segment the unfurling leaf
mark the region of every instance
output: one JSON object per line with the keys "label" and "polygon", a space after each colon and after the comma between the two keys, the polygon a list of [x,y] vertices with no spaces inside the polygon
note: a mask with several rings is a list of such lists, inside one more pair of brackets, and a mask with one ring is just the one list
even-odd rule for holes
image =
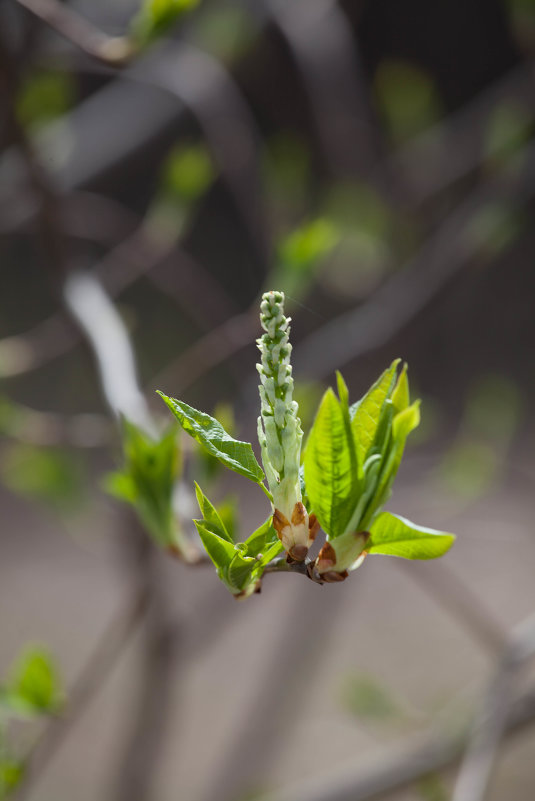
{"label": "unfurling leaf", "polygon": [[322,527],[331,538],[343,534],[349,521],[358,498],[359,482],[357,458],[353,438],[341,404],[330,387],[323,397],[307,441],[304,458],[304,480],[311,509],[317,517]]}

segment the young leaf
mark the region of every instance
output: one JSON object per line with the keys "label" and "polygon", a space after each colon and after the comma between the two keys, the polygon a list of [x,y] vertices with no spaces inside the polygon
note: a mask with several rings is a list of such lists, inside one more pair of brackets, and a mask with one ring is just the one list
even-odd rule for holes
{"label": "young leaf", "polygon": [[454,535],[418,526],[403,518],[384,511],[375,519],[370,528],[370,538],[366,546],[366,551],[370,553],[390,555],[413,560],[425,560],[440,557],[450,549],[455,539]]}
{"label": "young leaf", "polygon": [[395,416],[392,422],[392,437],[390,441],[388,450],[383,454],[380,470],[373,495],[361,520],[361,525],[364,529],[368,528],[373,517],[387,501],[390,494],[392,484],[397,473],[404,451],[406,440],[411,431],[418,426],[420,419],[419,406],[421,402],[416,400],[413,404]]}
{"label": "young leaf", "polygon": [[330,387],[324,395],[307,442],[304,459],[304,474],[307,493],[311,506],[321,525],[331,538],[343,534],[355,505],[359,486],[359,480],[355,467],[356,459],[351,431],[346,427],[342,408]]}
{"label": "young leaf", "polygon": [[254,455],[251,444],[236,440],[230,436],[216,419],[207,414],[197,410],[185,403],[167,396],[163,392],[157,391],[186,432],[190,435],[228,468],[260,485],[264,478],[264,474]]}
{"label": "young leaf", "polygon": [[210,530],[204,520],[193,520],[194,523],[204,546],[210,558],[218,570],[218,572],[221,570],[225,571],[236,553],[235,546],[227,540]]}
{"label": "young leaf", "polygon": [[408,407],[410,402],[409,384],[407,374],[407,364],[404,364],[391,397],[395,412],[398,413],[402,411]]}
{"label": "young leaf", "polygon": [[367,453],[374,440],[384,402],[391,394],[394,386],[397,367],[400,360],[396,359],[391,365],[379,378],[361,400],[351,406],[350,413],[358,461],[362,465],[366,458]]}
{"label": "young leaf", "polygon": [[[278,544],[277,552],[283,551],[283,547],[272,524],[272,516],[270,516],[261,526],[248,537],[245,543],[248,555],[256,558],[261,553],[264,557],[269,549],[270,553],[273,549],[273,546]],[[275,557],[276,553],[273,553],[270,559]]]}
{"label": "young leaf", "polygon": [[227,575],[228,583],[232,590],[240,592],[250,583],[258,579],[261,572],[261,567],[255,558],[244,556],[238,552],[236,552],[228,568]]}
{"label": "young leaf", "polygon": [[219,514],[213,505],[203,493],[199,486],[195,481],[195,487],[197,500],[206,525],[219,536],[233,544],[232,538],[228,532]]}

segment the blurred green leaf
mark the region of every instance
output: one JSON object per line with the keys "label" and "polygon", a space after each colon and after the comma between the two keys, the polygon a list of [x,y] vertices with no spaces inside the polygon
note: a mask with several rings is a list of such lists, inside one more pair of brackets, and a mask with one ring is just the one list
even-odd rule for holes
{"label": "blurred green leaf", "polygon": [[276,220],[287,225],[287,219],[302,214],[306,204],[306,190],[311,170],[311,157],[306,140],[299,137],[292,131],[282,131],[268,138],[263,161],[263,177],[267,190],[268,199],[272,207],[271,211]]}
{"label": "blurred green leaf", "polygon": [[470,220],[467,228],[466,235],[473,248],[477,249],[486,258],[496,257],[512,243],[518,235],[523,223],[522,216],[513,208],[501,203],[490,203],[481,207]]}
{"label": "blurred green leaf", "polygon": [[355,674],[347,677],[342,688],[342,702],[344,707],[359,719],[383,722],[388,722],[401,718],[401,712],[393,697],[387,688],[372,676],[365,674]]}
{"label": "blurred green leaf", "polygon": [[279,259],[285,268],[303,273],[307,273],[325,255],[334,247],[338,240],[336,229],[327,219],[321,218],[307,222],[295,229],[279,243]]}
{"label": "blurred green leaf", "polygon": [[443,556],[451,547],[455,539],[454,535],[415,525],[406,519],[383,511],[372,523],[369,530],[371,535],[366,547],[366,551],[371,554],[384,554],[409,559],[427,560]]}
{"label": "blurred green leaf", "polygon": [[153,438],[133,423],[123,419],[122,433],[124,458],[125,462],[123,469],[107,477],[106,489],[116,497],[134,506],[141,521],[158,544],[164,547],[176,547],[183,550],[182,536],[175,518],[173,506],[173,496],[176,482],[181,468],[176,426],[170,429],[158,438]]}
{"label": "blurred green leaf", "polygon": [[177,22],[184,16],[193,11],[200,4],[200,0],[144,0],[138,13],[131,22],[131,34],[142,43],[146,43],[164,34]]}
{"label": "blurred green leaf", "polygon": [[219,0],[218,5],[212,5],[198,21],[193,34],[195,43],[220,61],[229,62],[241,57],[254,40],[255,34],[254,22],[249,17],[247,8],[229,4]]}
{"label": "blurred green leaf", "polygon": [[485,437],[490,441],[498,442],[507,444],[512,438],[518,428],[523,408],[523,401],[518,387],[505,376],[494,374],[487,374],[479,377],[474,383],[470,390],[467,402],[463,424],[466,429],[473,434]]}
{"label": "blurred green leaf", "polygon": [[214,169],[211,157],[206,147],[199,145],[190,145],[188,146],[177,146],[171,151],[164,163],[162,170],[162,187],[167,197],[173,197],[185,202],[190,203],[198,199],[207,189],[214,179]]}
{"label": "blurred green leaf", "polygon": [[84,497],[85,482],[81,465],[78,459],[68,451],[16,443],[5,450],[0,467],[2,480],[10,490],[22,496],[47,503],[57,510],[69,512],[77,509]]}
{"label": "blurred green leaf", "polygon": [[491,444],[467,438],[463,438],[454,443],[441,462],[439,469],[439,475],[446,488],[467,500],[473,500],[489,492],[494,486],[499,473],[500,460],[495,449]]}
{"label": "blurred green leaf", "polygon": [[269,277],[273,285],[279,286],[291,303],[293,296],[303,295],[307,288],[322,260],[328,256],[339,241],[339,235],[334,225],[325,218],[318,218],[304,223],[293,230],[278,243],[277,263],[274,274]]}
{"label": "blurred green leaf", "polygon": [[486,130],[484,147],[486,157],[495,164],[503,162],[518,154],[528,143],[533,135],[535,120],[532,110],[510,101],[506,101],[495,107],[490,116]]}
{"label": "blurred green leaf", "polygon": [[378,106],[387,127],[394,142],[399,143],[413,136],[439,120],[442,112],[440,98],[432,78],[427,72],[415,64],[399,59],[384,59],[379,65],[374,78],[374,88]]}
{"label": "blurred green leaf", "polygon": [[22,779],[24,774],[24,766],[22,762],[9,758],[0,757],[0,801],[6,800],[14,789],[15,789]]}
{"label": "blurred green leaf", "polygon": [[29,76],[22,85],[17,95],[17,117],[23,126],[33,128],[38,127],[66,113],[73,104],[75,95],[75,89],[72,76],[69,72],[56,72],[40,71]]}
{"label": "blurred green leaf", "polygon": [[232,470],[256,483],[262,483],[264,474],[254,455],[251,444],[236,440],[230,436],[216,419],[196,409],[181,401],[169,397],[158,390],[158,393],[184,429],[191,436],[227,467]]}
{"label": "blurred green leaf", "polygon": [[62,693],[58,675],[50,654],[42,648],[34,647],[28,649],[20,658],[15,665],[6,687],[6,694],[13,704],[19,703],[21,709],[27,708],[36,712],[56,712],[62,703]]}

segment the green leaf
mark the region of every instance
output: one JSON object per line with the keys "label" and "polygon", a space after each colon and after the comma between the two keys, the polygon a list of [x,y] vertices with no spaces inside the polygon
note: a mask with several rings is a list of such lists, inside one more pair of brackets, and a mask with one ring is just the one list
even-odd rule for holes
{"label": "green leaf", "polygon": [[366,547],[367,553],[390,555],[413,560],[425,560],[440,557],[450,549],[455,539],[455,535],[418,526],[403,518],[384,511],[375,519],[370,528],[370,538]]}
{"label": "green leaf", "polygon": [[244,556],[237,552],[233,558],[228,568],[227,575],[228,582],[232,590],[242,591],[249,584],[260,576],[261,572],[261,567],[258,561],[252,557]]}
{"label": "green leaf", "polygon": [[60,704],[62,695],[58,676],[50,655],[44,650],[40,648],[31,648],[24,653],[14,668],[12,677],[6,689],[6,697],[8,701],[22,712],[26,709],[38,712],[47,712],[56,711]]}
{"label": "green leaf", "polygon": [[409,383],[407,373],[407,364],[404,364],[391,397],[395,413],[399,413],[408,407],[410,403]]}
{"label": "green leaf", "polygon": [[264,556],[264,551],[271,548],[278,543],[280,547],[279,550],[282,551],[283,547],[272,524],[272,516],[270,516],[260,527],[249,536],[245,542],[248,556],[257,557],[261,552]]}
{"label": "green leaf", "polygon": [[351,406],[350,413],[357,455],[359,464],[363,464],[375,437],[384,403],[392,392],[395,382],[396,371],[400,360],[396,359],[372,386],[361,400]]}
{"label": "green leaf", "polygon": [[204,546],[210,558],[218,570],[224,573],[236,553],[235,546],[226,539],[222,537],[210,530],[209,524],[206,524],[204,520],[193,520],[194,523]]}
{"label": "green leaf", "polygon": [[342,407],[330,387],[323,397],[307,442],[304,458],[304,474],[307,493],[311,506],[325,532],[332,538],[343,534],[357,500],[359,481],[355,467],[356,459],[351,432],[347,426]]}
{"label": "green leaf", "polygon": [[409,434],[420,424],[420,401],[418,400],[395,416],[392,423],[392,434],[394,439],[404,443]]}
{"label": "green leaf", "polygon": [[203,493],[199,486],[195,481],[196,496],[204,522],[207,526],[211,530],[219,536],[229,542],[233,543],[232,537],[228,532],[217,510],[209,500]]}
{"label": "green leaf", "polygon": [[366,511],[361,520],[361,525],[364,529],[368,528],[373,517],[387,501],[390,495],[391,487],[397,473],[403,454],[407,437],[419,424],[420,416],[419,409],[420,401],[418,400],[394,417],[392,423],[392,436],[387,450],[383,452],[380,468],[374,492],[367,506]]}
{"label": "green leaf", "polygon": [[159,394],[185,430],[190,435],[228,468],[249,479],[256,483],[262,483],[264,474],[254,455],[251,444],[236,440],[229,435],[218,421],[209,415],[199,411],[181,401],[169,397],[158,390]]}

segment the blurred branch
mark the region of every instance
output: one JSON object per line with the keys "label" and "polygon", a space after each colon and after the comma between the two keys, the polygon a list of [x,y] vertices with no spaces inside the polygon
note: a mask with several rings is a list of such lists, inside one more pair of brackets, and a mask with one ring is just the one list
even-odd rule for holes
{"label": "blurred branch", "polygon": [[535,65],[528,62],[516,68],[481,92],[471,102],[415,137],[395,151],[382,164],[376,165],[379,173],[385,169],[388,174],[401,177],[410,203],[419,206],[446,189],[478,168],[486,157],[483,142],[491,114],[501,103],[516,104],[521,108],[532,109],[535,84]]}
{"label": "blurred branch", "polygon": [[[468,733],[464,731],[454,736],[438,736],[432,733],[425,737],[419,736],[407,739],[398,747],[391,747],[386,755],[383,750],[376,759],[360,757],[326,775],[309,780],[301,779],[298,784],[264,796],[262,801],[371,801],[403,790],[429,774],[444,770],[454,765],[462,754],[468,740]],[[535,716],[535,689],[531,688],[516,698],[509,708],[506,723],[506,733],[512,734],[533,723]]]}
{"label": "blurred branch", "polygon": [[346,180],[351,176],[361,178],[368,174],[379,157],[377,132],[372,117],[367,88],[358,58],[358,52],[344,13],[337,3],[330,0],[295,0],[290,4],[276,0],[261,0],[262,15],[276,25],[290,52],[301,77],[309,103],[315,128],[327,163],[334,177]]}
{"label": "blurred branch", "polygon": [[116,418],[125,417],[150,432],[154,431],[154,425],[151,419],[145,399],[138,385],[135,362],[127,331],[117,311],[100,284],[92,274],[84,272],[71,272],[64,283],[64,297],[66,306],[90,343],[97,362],[102,390],[109,406]]}
{"label": "blurred branch", "polygon": [[519,668],[535,655],[535,615],[515,627],[504,651],[500,666],[488,691],[480,712],[477,716],[453,795],[453,801],[481,801],[485,798],[497,752],[510,718],[510,710],[513,703],[514,686]]}
{"label": "blurred branch", "polygon": [[256,302],[249,310],[230,318],[201,337],[154,377],[150,383],[154,388],[175,385],[180,386],[182,392],[191,387],[194,382],[243,348],[251,345],[258,331],[258,312]]}
{"label": "blurred branch", "polygon": [[311,378],[321,378],[345,364],[384,345],[422,310],[469,261],[478,245],[470,241],[466,234],[470,222],[484,203],[499,200],[508,200],[519,208],[535,196],[535,143],[526,147],[522,155],[522,170],[516,163],[478,187],[447,216],[436,232],[431,235],[408,265],[396,272],[371,298],[355,309],[339,316],[318,329],[294,348],[294,369]]}
{"label": "blurred branch", "polygon": [[93,413],[84,413],[69,415],[42,411],[9,401],[9,406],[7,410],[7,420],[3,421],[2,428],[2,434],[20,441],[43,447],[63,445],[85,448],[97,448],[109,444],[112,432],[112,428],[109,420],[103,416]]}
{"label": "blurred branch", "polygon": [[50,720],[40,737],[32,748],[26,760],[27,767],[24,774],[24,780],[13,794],[13,800],[21,801],[27,796],[50,762],[72,731],[73,727],[101,691],[105,682],[123,654],[147,611],[150,598],[150,588],[143,582],[133,592],[131,598],[126,606],[106,628],[99,638],[76,681],[68,694],[68,703],[59,716]]}
{"label": "blurred branch", "polygon": [[456,622],[468,631],[493,655],[500,653],[507,638],[507,634],[495,619],[491,612],[484,607],[479,598],[464,581],[460,580],[445,562],[427,566],[429,570],[419,570],[417,566],[411,564],[412,570],[408,570],[407,564],[401,561],[400,566],[415,583],[419,584],[430,596],[455,618]]}
{"label": "blurred branch", "polygon": [[34,14],[53,29],[89,55],[105,63],[116,66],[125,64],[136,54],[136,48],[133,42],[126,36],[113,37],[105,34],[79,15],[69,6],[56,0],[15,0],[22,6]]}
{"label": "blurred branch", "polygon": [[[171,713],[171,703],[176,667],[175,657],[180,629],[173,620],[172,607],[167,597],[160,569],[160,554],[150,545],[146,548],[145,563],[142,568],[142,574],[147,582],[151,602],[146,623],[145,638],[142,654],[142,675],[130,733],[123,754],[119,760],[115,798],[119,801],[145,801],[151,796],[151,786],[164,742]],[[147,537],[142,531],[140,536]]]}

